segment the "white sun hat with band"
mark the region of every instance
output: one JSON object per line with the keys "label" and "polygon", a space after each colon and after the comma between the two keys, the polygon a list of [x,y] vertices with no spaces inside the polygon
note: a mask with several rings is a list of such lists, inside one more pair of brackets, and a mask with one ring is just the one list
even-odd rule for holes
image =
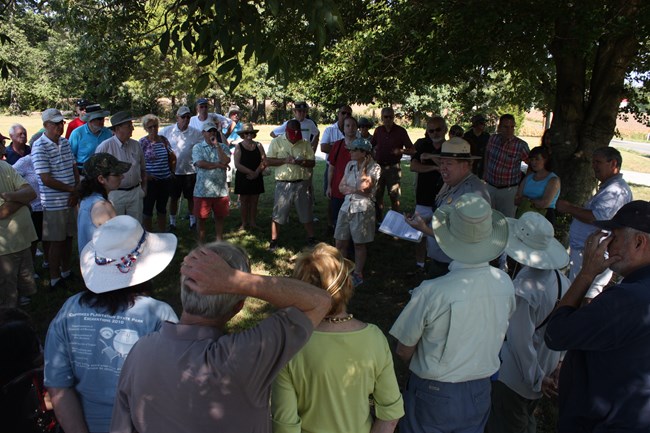
{"label": "white sun hat with band", "polygon": [[491,208],[490,204],[482,197],[473,193],[463,194],[454,204],[439,207],[434,213],[432,221],[432,227],[436,241],[444,253],[452,259],[467,264],[477,264],[487,262],[500,256],[506,247],[508,236],[508,224],[503,214]]}
{"label": "white sun hat with band", "polygon": [[82,275],[87,288],[95,293],[104,293],[130,287],[147,281],[153,278],[164,270],[172,260],[177,246],[177,239],[175,235],[167,233],[159,234],[146,232],[138,221],[130,216],[120,215],[109,220],[95,231],[92,239],[83,249],[80,255],[80,263]]}
{"label": "white sun hat with band", "polygon": [[542,215],[536,212],[526,212],[519,219],[507,218],[509,226],[509,239],[505,251],[514,260],[524,265],[538,269],[561,269],[568,265],[570,258],[564,246],[554,238],[554,230],[552,224]]}

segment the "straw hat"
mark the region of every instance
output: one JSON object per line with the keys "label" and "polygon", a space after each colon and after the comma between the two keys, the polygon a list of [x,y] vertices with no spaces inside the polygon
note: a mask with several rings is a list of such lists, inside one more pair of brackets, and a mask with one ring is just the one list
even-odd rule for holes
{"label": "straw hat", "polygon": [[453,137],[443,143],[440,154],[435,157],[441,158],[462,159],[473,160],[482,158],[479,156],[475,156],[471,155],[471,147],[469,143],[465,140],[459,137]]}
{"label": "straw hat", "polygon": [[552,224],[543,216],[536,212],[526,212],[519,219],[507,218],[509,226],[509,237],[505,252],[516,261],[524,265],[539,269],[561,269],[569,264],[569,256],[564,246],[554,238],[554,230]]}
{"label": "straw hat", "polygon": [[87,288],[95,293],[104,293],[130,287],[148,281],[163,271],[172,260],[177,246],[177,238],[171,233],[158,234],[146,232],[138,221],[130,216],[120,215],[111,219],[96,230],[91,241],[84,247],[80,255],[80,267]]}
{"label": "straw hat", "polygon": [[468,264],[477,264],[489,261],[500,256],[506,246],[508,238],[508,224],[505,217],[500,212],[491,209],[490,205],[485,199],[474,193],[463,194],[454,204],[439,207],[434,213],[432,221],[432,227],[436,241],[444,253],[454,260]]}

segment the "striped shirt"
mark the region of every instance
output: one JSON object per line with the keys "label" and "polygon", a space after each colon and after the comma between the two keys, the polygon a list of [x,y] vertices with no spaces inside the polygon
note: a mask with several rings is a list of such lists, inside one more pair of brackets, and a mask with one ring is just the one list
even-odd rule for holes
{"label": "striped shirt", "polygon": [[44,185],[40,175],[49,173],[55,179],[67,185],[74,186],[75,184],[74,168],[75,162],[68,140],[63,137],[59,137],[58,144],[53,142],[44,133],[34,143],[32,151],[32,160],[35,172],[39,175],[39,184],[41,203],[44,210],[60,210],[68,208],[68,200],[71,193],[54,189]]}
{"label": "striped shirt", "polygon": [[169,159],[168,152],[173,152],[166,137],[161,136],[163,142],[153,142],[146,137],[140,138],[140,144],[144,153],[146,170],[147,174],[158,179],[162,179],[169,178],[172,174],[169,167]]}

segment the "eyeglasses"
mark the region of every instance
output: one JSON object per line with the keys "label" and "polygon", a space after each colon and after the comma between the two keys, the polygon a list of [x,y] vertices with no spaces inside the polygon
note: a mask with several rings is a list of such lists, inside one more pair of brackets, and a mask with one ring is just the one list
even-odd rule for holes
{"label": "eyeglasses", "polygon": [[439,127],[437,128],[428,129],[428,133],[440,132],[444,129]]}
{"label": "eyeglasses", "polygon": [[149,125],[144,128],[146,129],[158,128],[160,126],[157,124],[151,124],[153,125]]}
{"label": "eyeglasses", "polygon": [[110,264],[117,261],[121,262],[116,264],[116,266],[121,273],[128,273],[136,261],[141,252],[140,249],[146,239],[147,232],[144,231],[135,249],[125,256],[124,256],[119,259],[114,259],[99,257],[95,254],[95,263],[101,266]]}

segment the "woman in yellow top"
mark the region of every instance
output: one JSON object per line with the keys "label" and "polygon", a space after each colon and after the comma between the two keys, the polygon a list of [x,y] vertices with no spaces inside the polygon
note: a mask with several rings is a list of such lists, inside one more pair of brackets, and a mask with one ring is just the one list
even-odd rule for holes
{"label": "woman in yellow top", "polygon": [[[308,343],[289,363],[280,373],[273,386],[272,397],[273,433],[304,432],[333,433],[349,432],[362,433],[393,433],[399,419],[404,415],[403,401],[396,380],[391,353],[385,336],[377,326],[360,321],[347,312],[347,305],[354,291],[350,277],[355,265],[343,257],[337,249],[325,243],[319,243],[313,250],[302,253],[295,264],[294,277],[325,289],[332,297],[332,309],[315,330]],[[371,401],[374,406],[374,417],[371,413]]]}

